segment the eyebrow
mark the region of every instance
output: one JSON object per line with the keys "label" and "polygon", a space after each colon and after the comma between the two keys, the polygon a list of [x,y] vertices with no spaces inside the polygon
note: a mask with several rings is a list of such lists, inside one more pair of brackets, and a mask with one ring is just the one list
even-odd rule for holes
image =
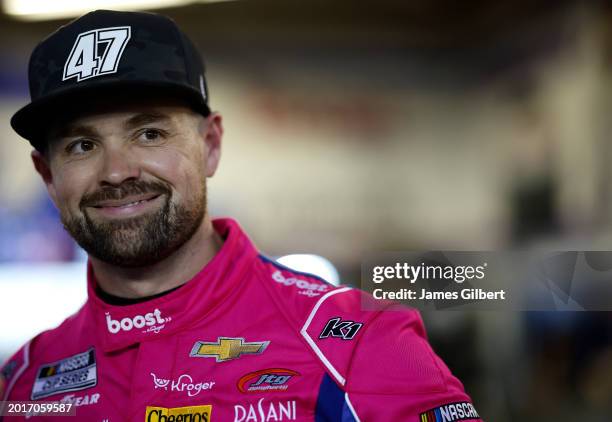
{"label": "eyebrow", "polygon": [[148,124],[160,122],[164,122],[165,123],[170,121],[170,117],[164,114],[154,113],[140,113],[133,116],[128,119],[122,124],[125,129],[133,129],[133,128]]}
{"label": "eyebrow", "polygon": [[63,138],[80,136],[93,137],[97,136],[98,132],[95,128],[91,126],[81,125],[73,126],[72,125],[63,127],[56,132],[55,137]]}
{"label": "eyebrow", "polygon": [[[139,113],[122,122],[125,130],[133,129],[140,126],[157,122],[170,122],[170,117],[164,114],[156,113]],[[67,125],[62,127],[53,134],[52,138],[64,138],[84,136],[87,137],[97,137],[99,133],[94,126],[86,125]]]}

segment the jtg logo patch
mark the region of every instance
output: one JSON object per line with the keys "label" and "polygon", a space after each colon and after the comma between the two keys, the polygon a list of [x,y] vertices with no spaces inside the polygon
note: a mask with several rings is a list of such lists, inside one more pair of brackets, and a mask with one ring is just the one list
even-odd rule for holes
{"label": "jtg logo patch", "polygon": [[288,384],[293,377],[301,375],[298,372],[286,369],[276,368],[269,369],[263,370],[250,373],[240,378],[237,385],[239,390],[243,393],[269,391],[284,391],[288,388]]}
{"label": "jtg logo patch", "polygon": [[420,422],[450,422],[473,419],[477,419],[480,417],[471,403],[467,402],[457,402],[459,403],[454,403],[443,405],[420,414]]}

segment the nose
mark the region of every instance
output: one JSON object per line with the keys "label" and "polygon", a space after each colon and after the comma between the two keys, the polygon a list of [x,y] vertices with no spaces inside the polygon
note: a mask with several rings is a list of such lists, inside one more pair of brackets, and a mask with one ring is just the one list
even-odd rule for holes
{"label": "nose", "polygon": [[112,185],[117,186],[129,179],[136,179],[140,177],[140,167],[134,157],[130,154],[129,149],[118,147],[107,146],[103,153],[103,158],[102,168],[99,175],[99,181],[101,185]]}

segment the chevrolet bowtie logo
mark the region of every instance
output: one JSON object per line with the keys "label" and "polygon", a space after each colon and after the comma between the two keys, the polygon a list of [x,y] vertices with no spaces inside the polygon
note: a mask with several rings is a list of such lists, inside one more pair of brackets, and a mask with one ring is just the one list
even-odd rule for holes
{"label": "chevrolet bowtie logo", "polygon": [[218,337],[217,342],[207,342],[199,341],[195,343],[190,353],[190,357],[215,357],[217,363],[239,358],[243,354],[262,354],[270,342],[269,341],[257,342],[245,342],[245,338],[238,338]]}

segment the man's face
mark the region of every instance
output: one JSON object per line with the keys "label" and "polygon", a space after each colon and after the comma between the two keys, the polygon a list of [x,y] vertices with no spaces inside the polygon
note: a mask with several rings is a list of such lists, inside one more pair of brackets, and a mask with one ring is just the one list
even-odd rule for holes
{"label": "man's face", "polygon": [[95,110],[75,118],[52,131],[46,158],[34,153],[33,158],[37,169],[44,178],[51,196],[59,210],[63,224],[76,241],[91,255],[110,264],[125,267],[138,267],[152,264],[164,259],[190,239],[199,228],[206,214],[206,178],[213,175],[217,165],[222,131],[220,118],[217,114],[205,118],[177,102],[145,102]]}

